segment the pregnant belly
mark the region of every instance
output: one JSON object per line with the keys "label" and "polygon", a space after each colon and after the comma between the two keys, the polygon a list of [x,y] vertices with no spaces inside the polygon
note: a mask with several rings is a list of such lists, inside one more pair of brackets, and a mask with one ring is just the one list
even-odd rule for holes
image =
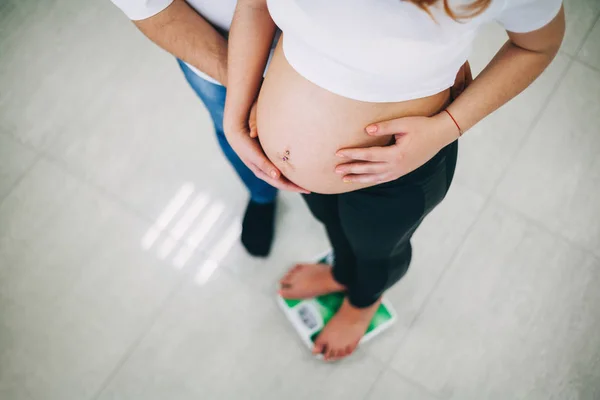
{"label": "pregnant belly", "polygon": [[257,127],[261,144],[267,156],[290,181],[312,192],[326,194],[340,193],[352,191],[374,185],[361,183],[345,183],[335,169],[343,160],[335,155],[338,150],[344,148],[386,145],[391,142],[391,137],[370,137],[365,132],[365,128],[368,124],[404,116],[419,115],[425,116],[435,114],[447,103],[449,95],[448,90],[426,98],[396,103],[370,103],[353,100],[332,93],[310,82],[297,73],[288,63],[283,53],[280,40],[272,59],[258,98],[257,113]]}

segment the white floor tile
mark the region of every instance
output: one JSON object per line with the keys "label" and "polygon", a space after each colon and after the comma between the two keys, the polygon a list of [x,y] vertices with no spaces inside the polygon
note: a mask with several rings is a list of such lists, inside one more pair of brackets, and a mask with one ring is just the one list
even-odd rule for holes
{"label": "white floor tile", "polygon": [[13,400],[33,400],[21,387],[13,386],[4,386],[0,383],[0,397]]}
{"label": "white floor tile", "polygon": [[477,35],[473,44],[473,51],[469,58],[469,62],[474,76],[478,75],[492,59],[498,51],[504,44],[508,40],[508,36],[504,28],[499,23],[490,23],[482,27]]}
{"label": "white floor tile", "polygon": [[393,360],[392,365],[397,371],[433,391],[453,399],[469,400],[474,399],[593,399],[600,395],[600,372],[598,368],[600,357],[600,337],[595,333],[600,329],[599,292],[597,288],[600,283],[600,261],[551,234],[532,225],[511,212],[492,203],[478,222],[427,306]]}
{"label": "white floor tile", "polygon": [[511,166],[497,190],[498,198],[561,235],[600,255],[600,158],[600,137],[597,130],[600,122],[600,73],[576,62],[572,66],[530,137]]}
{"label": "white floor tile", "polygon": [[600,3],[596,0],[564,0],[565,16],[567,21],[565,36],[561,49],[568,54],[574,56],[579,48],[583,43],[588,32],[600,14]]}
{"label": "white floor tile", "polygon": [[36,153],[19,143],[8,135],[0,134],[0,160],[2,160],[2,167],[0,170],[0,201],[7,195],[16,183],[26,172],[36,159]]}
{"label": "white floor tile", "polygon": [[583,46],[579,52],[577,58],[591,65],[600,70],[600,19],[598,19],[593,29],[590,33]]}

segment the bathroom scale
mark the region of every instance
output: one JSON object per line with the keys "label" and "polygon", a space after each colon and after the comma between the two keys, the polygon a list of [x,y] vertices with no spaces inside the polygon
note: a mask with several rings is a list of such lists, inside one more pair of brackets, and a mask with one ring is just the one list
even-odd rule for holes
{"label": "bathroom scale", "polygon": [[[285,299],[278,294],[278,303],[288,319],[302,340],[308,347],[312,351],[316,339],[325,326],[341,306],[345,296],[343,292],[338,292],[312,298],[300,300]],[[377,336],[391,326],[396,320],[396,314],[390,303],[384,298],[381,303],[364,335],[359,343],[362,344]],[[317,262],[332,265],[333,263],[333,255],[331,251],[319,257]],[[317,356],[322,359],[322,354]]]}

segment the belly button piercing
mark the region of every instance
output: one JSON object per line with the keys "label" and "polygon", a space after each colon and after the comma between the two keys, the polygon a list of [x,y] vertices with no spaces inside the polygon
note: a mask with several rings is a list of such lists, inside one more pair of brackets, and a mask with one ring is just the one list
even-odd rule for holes
{"label": "belly button piercing", "polygon": [[287,151],[286,151],[284,156],[282,158],[283,161],[286,162],[289,160],[289,154],[290,154],[289,150]]}

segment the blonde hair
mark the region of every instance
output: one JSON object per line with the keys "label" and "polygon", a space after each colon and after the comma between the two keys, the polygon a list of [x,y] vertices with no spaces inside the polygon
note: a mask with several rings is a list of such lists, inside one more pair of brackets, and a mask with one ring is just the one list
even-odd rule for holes
{"label": "blonde hair", "polygon": [[490,4],[492,0],[475,0],[471,3],[460,7],[460,11],[458,13],[450,7],[448,0],[404,0],[414,4],[431,15],[429,7],[433,5],[439,1],[443,1],[443,6],[446,13],[453,19],[457,21],[474,17],[482,13]]}

